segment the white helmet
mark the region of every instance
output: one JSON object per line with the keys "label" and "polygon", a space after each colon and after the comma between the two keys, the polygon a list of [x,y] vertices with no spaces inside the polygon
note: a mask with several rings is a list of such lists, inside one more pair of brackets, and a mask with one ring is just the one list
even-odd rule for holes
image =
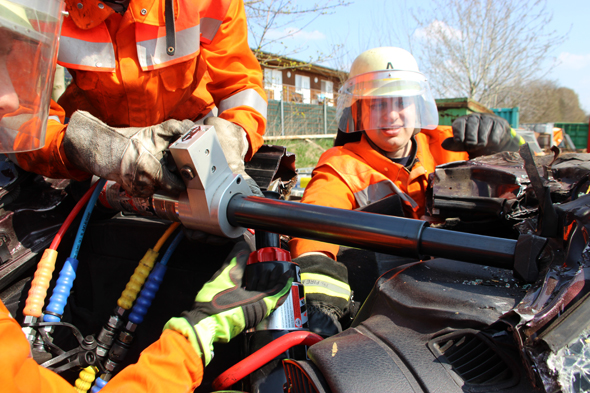
{"label": "white helmet", "polygon": [[412,55],[404,49],[392,47],[381,47],[368,50],[360,54],[353,62],[348,79],[341,88],[339,92],[337,114],[340,119],[340,131],[352,132],[391,127],[386,113],[397,112],[404,122],[404,128],[413,128],[415,133],[419,132],[421,128],[432,129],[438,127],[438,112],[427,81],[424,75],[420,72],[416,61]]}
{"label": "white helmet", "polygon": [[55,71],[57,48],[61,28],[63,4],[62,0],[0,0],[0,152],[5,153],[34,150],[43,147],[45,142],[45,134],[53,83],[52,79]]}

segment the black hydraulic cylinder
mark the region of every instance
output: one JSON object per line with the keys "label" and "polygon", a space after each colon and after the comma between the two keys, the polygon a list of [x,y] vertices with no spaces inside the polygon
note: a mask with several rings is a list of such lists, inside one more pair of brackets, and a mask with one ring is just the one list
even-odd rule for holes
{"label": "black hydraulic cylinder", "polygon": [[439,257],[512,270],[517,240],[513,240],[431,228],[424,221],[364,212],[346,210],[306,204],[238,194],[230,200],[227,210],[229,224],[255,229],[346,246],[360,248],[377,252],[420,259],[428,256]]}
{"label": "black hydraulic cylinder", "polygon": [[[260,230],[257,230],[255,236],[255,241],[257,250],[268,247],[274,247],[279,248],[281,247],[279,234]],[[278,200],[280,196],[279,192],[267,191],[263,191],[265,198]]]}

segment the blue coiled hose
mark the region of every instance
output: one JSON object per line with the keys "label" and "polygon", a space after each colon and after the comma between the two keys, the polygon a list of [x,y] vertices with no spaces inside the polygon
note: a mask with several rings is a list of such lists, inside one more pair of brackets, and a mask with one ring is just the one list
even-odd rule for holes
{"label": "blue coiled hose", "polygon": [[[167,269],[167,264],[171,256],[185,235],[183,231],[179,231],[179,232],[170,244],[160,262],[157,263],[154,267],[142,289],[138,298],[135,303],[129,316],[129,321],[135,324],[140,324],[143,320],[162,282]],[[97,393],[108,383],[100,377],[96,379],[95,384],[91,390],[91,393]]]}
{"label": "blue coiled hose", "polygon": [[157,292],[167,270],[167,264],[171,256],[184,236],[184,231],[179,231],[179,232],[170,244],[160,262],[156,264],[153,270],[150,274],[138,298],[135,303],[129,316],[129,320],[133,323],[140,324],[143,320]]}
{"label": "blue coiled hose", "polygon": [[78,230],[70,256],[66,261],[61,271],[48,305],[43,320],[46,322],[59,322],[61,318],[76,276],[76,271],[78,264],[77,256],[92,212],[97,201],[100,193],[104,187],[107,179],[100,179],[97,186],[91,196],[87,205]]}

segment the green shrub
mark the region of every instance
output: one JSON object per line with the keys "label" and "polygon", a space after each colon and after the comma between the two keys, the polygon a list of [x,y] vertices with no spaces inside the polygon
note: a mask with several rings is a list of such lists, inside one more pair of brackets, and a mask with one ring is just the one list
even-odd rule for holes
{"label": "green shrub", "polygon": [[296,140],[270,140],[264,143],[269,144],[285,146],[289,152],[296,154],[296,168],[313,168],[317,163],[322,153],[333,146],[334,138],[324,138],[322,139]]}

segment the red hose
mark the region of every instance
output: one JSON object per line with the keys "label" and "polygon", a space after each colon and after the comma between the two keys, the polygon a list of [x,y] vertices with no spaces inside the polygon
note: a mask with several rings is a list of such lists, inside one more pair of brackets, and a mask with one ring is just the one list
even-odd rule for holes
{"label": "red hose", "polygon": [[282,336],[263,347],[238,363],[217,377],[213,383],[214,390],[225,390],[243,378],[266,364],[289,349],[297,345],[312,345],[322,340],[322,337],[314,333],[307,331],[296,331]]}
{"label": "red hose", "polygon": [[49,248],[56,251],[65,233],[77,215],[80,211],[86,204],[90,198],[94,190],[98,184],[98,180],[84,195],[77,203],[73,209],[69,214],[57,233],[54,238]]}

